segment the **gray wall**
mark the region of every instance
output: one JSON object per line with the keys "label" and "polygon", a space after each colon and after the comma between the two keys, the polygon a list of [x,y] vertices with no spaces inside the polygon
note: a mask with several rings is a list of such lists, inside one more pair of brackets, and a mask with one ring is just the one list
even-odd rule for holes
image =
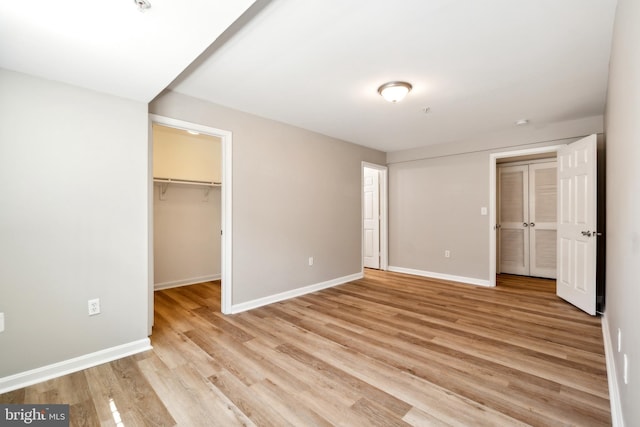
{"label": "gray wall", "polygon": [[[147,105],[0,69],[0,180],[3,184],[0,212],[0,311],[5,313],[5,331],[0,334],[0,377],[6,376],[111,347],[146,338],[148,305],[147,195],[148,181]],[[87,301],[92,298],[101,298],[102,314],[88,318]]]}
{"label": "gray wall", "polygon": [[[480,207],[488,207],[489,157],[486,153],[475,153],[420,160],[389,165],[389,265],[431,272],[486,280],[488,276],[488,216],[480,216]],[[451,250],[451,258],[444,258],[444,250]]]}
{"label": "gray wall", "polygon": [[219,278],[221,271],[221,191],[219,187],[209,188],[209,195],[205,197],[205,187],[175,184],[169,185],[165,193],[164,200],[160,200],[160,184],[155,184],[153,204],[154,220],[154,280],[156,288],[160,288],[201,282]]}
{"label": "gray wall", "polygon": [[[361,272],[361,161],[384,164],[385,154],[305,130],[240,112],[171,92],[165,92],[150,104],[151,113],[231,131],[233,135],[233,304],[238,304]],[[308,256],[313,256],[315,260],[313,268],[308,266]]]}
{"label": "gray wall", "polygon": [[[614,359],[625,422],[627,426],[640,425],[640,313],[638,306],[640,299],[640,49],[638,43],[640,39],[640,2],[633,0],[619,0],[617,10],[612,47],[606,117],[607,157],[607,223],[606,236],[607,250],[606,283],[607,288],[605,314],[613,347],[617,347],[617,329],[622,330],[622,352],[614,351]],[[622,377],[624,352],[629,356],[629,384],[625,385]]]}
{"label": "gray wall", "polygon": [[[603,124],[601,117],[559,124],[549,129],[526,129],[520,134],[512,134],[509,138],[481,139],[475,142],[463,141],[457,144],[442,144],[388,154],[389,180],[389,266],[463,278],[473,282],[489,280],[489,215],[481,216],[481,207],[494,208],[489,205],[490,154],[495,153],[569,143],[584,135],[601,132]],[[444,250],[451,250],[451,258],[444,258]],[[546,142],[528,143],[536,139]]]}

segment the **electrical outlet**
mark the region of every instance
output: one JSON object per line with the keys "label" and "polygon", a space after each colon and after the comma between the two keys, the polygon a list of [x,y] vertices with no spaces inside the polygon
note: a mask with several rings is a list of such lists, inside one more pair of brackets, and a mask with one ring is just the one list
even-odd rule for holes
{"label": "electrical outlet", "polygon": [[450,258],[451,255],[449,250],[445,250],[444,253],[445,258]]}
{"label": "electrical outlet", "polygon": [[313,257],[309,257],[308,260],[308,264],[309,266],[313,266],[314,262],[314,258]]}
{"label": "electrical outlet", "polygon": [[88,301],[88,312],[89,316],[100,314],[100,302],[99,298],[95,298],[97,299],[92,299]]}

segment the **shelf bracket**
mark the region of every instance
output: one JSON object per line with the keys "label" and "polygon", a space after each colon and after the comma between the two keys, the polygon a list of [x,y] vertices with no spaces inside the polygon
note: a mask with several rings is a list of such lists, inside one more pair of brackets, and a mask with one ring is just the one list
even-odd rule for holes
{"label": "shelf bracket", "polygon": [[166,200],[166,192],[168,188],[169,184],[168,182],[166,183],[161,183],[160,186],[160,190],[159,199],[163,201]]}

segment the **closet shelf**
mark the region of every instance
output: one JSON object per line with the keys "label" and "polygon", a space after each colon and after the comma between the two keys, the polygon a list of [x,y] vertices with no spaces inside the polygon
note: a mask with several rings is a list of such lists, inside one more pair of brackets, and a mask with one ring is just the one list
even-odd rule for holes
{"label": "closet shelf", "polygon": [[160,200],[165,200],[166,192],[169,184],[190,185],[196,185],[194,186],[204,187],[205,193],[204,192],[205,200],[209,200],[208,199],[209,192],[212,187],[221,187],[222,184],[219,182],[208,181],[188,180],[168,178],[154,177],[152,182],[161,184],[160,187]]}
{"label": "closet shelf", "polygon": [[217,187],[222,186],[220,182],[207,181],[191,180],[178,179],[170,178],[166,178],[154,177],[153,180],[155,182],[167,184],[173,183],[175,184],[179,184],[194,185],[210,187]]}

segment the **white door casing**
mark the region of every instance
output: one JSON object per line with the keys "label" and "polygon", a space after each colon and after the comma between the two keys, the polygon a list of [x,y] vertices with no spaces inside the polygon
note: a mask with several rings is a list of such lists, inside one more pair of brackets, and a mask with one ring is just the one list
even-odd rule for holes
{"label": "white door casing", "polygon": [[[151,127],[153,123],[185,130],[191,130],[221,138],[222,158],[221,214],[222,240],[221,238],[221,310],[223,314],[229,314],[233,312],[232,294],[233,290],[232,265],[232,244],[233,240],[232,235],[233,228],[232,223],[232,175],[232,132],[194,123],[149,113],[149,133],[150,137],[149,144],[149,160],[152,165],[152,148]],[[150,273],[149,290],[149,323],[152,324],[153,316],[153,232],[153,180],[152,167],[149,167],[149,207],[150,213],[149,228],[149,269]]]}
{"label": "white door casing", "polygon": [[528,167],[524,165],[503,167],[499,168],[499,192],[500,208],[498,213],[499,233],[499,248],[500,252],[499,259],[501,272],[510,274],[529,275],[529,214]]}
{"label": "white door casing", "polygon": [[499,170],[497,163],[499,159],[506,159],[523,156],[536,155],[551,153],[557,153],[558,150],[564,147],[564,145],[552,145],[548,146],[493,153],[489,154],[489,207],[490,205],[488,228],[489,245],[488,249],[489,255],[489,261],[488,265],[489,275],[489,286],[496,287],[496,274],[499,270],[498,259],[499,261],[499,255],[497,242],[499,237],[498,229],[499,219],[497,204],[499,180],[498,174]]}
{"label": "white door casing", "polygon": [[558,151],[558,223],[557,256],[557,295],[591,315],[596,315],[596,270],[597,206],[596,202],[597,192],[597,136],[591,135],[564,147]]}
{"label": "white door casing", "polygon": [[363,170],[363,263],[364,267],[380,269],[380,197],[379,174],[378,170],[364,167]]}

